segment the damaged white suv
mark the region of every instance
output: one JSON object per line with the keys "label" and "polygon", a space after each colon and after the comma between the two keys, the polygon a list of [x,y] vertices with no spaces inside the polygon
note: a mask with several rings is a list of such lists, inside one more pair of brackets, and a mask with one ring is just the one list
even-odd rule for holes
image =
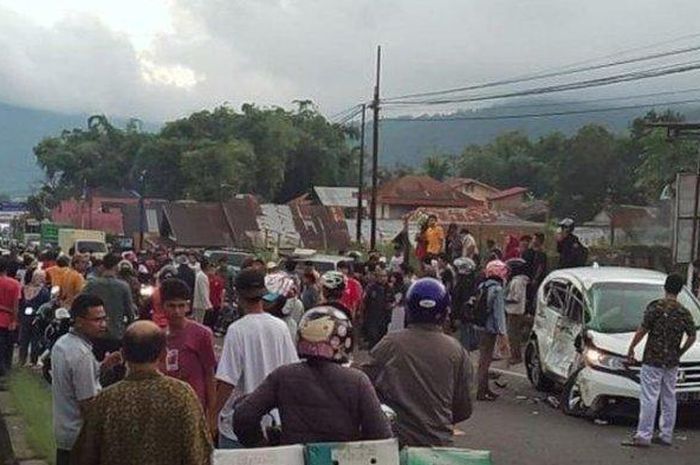
{"label": "damaged white suv", "polygon": [[[537,291],[537,308],[532,333],[526,349],[526,365],[528,378],[537,390],[549,390],[555,383],[563,386],[561,406],[565,413],[590,417],[624,414],[637,405],[640,392],[639,377],[640,365],[628,366],[625,356],[636,328],[640,325],[647,305],[652,301],[664,297],[665,274],[650,270],[612,267],[587,267],[559,270],[550,274]],[[700,404],[700,341],[682,357],[678,376],[677,397],[680,404],[693,403]],[[692,313],[696,326],[700,324],[700,304],[685,287],[678,301]],[[645,339],[636,349],[636,360],[642,360]]]}

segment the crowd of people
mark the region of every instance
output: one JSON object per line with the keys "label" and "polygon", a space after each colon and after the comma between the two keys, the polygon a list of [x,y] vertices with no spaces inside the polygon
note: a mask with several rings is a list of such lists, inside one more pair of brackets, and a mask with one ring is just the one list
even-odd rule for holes
{"label": "crowd of people", "polygon": [[[495,357],[506,357],[512,364],[521,363],[521,346],[535,306],[536,291],[548,268],[543,235],[507,237],[502,251],[492,240],[483,251],[468,230],[450,226],[446,235],[434,216],[421,229],[414,252],[419,266],[412,268],[400,243],[389,260],[374,251],[364,260],[352,253],[333,270],[320,273],[312,263],[247,259],[234,277],[224,264],[213,264],[193,252],[178,253],[160,249],[144,253],[109,254],[99,260],[74,254],[72,258],[49,251],[37,257],[27,253],[0,260],[0,375],[11,368],[15,340],[19,341],[18,364],[39,365],[37,349],[41,342],[24,310],[54,302],[71,310],[71,330],[52,347],[53,402],[58,464],[174,463],[208,464],[212,448],[238,448],[272,444],[379,439],[397,436],[403,446],[451,446],[453,425],[470,417],[472,372],[468,353],[479,349],[476,400],[493,401],[499,396],[490,385],[489,366]],[[225,328],[221,352],[215,347],[214,330],[226,303],[235,304],[241,316]],[[573,234],[573,225],[564,225],[559,243],[572,250],[582,247]],[[368,350],[367,362],[354,367],[350,353],[359,348]],[[156,284],[150,293],[141,292],[148,283]],[[387,414],[382,402],[395,413]]]}

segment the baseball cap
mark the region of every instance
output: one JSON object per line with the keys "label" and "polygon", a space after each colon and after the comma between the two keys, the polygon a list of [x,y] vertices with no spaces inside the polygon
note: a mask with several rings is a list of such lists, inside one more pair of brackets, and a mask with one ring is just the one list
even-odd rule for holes
{"label": "baseball cap", "polygon": [[265,286],[265,276],[263,272],[248,268],[240,271],[236,277],[234,283],[237,292],[244,298],[260,298],[269,292],[268,291]]}

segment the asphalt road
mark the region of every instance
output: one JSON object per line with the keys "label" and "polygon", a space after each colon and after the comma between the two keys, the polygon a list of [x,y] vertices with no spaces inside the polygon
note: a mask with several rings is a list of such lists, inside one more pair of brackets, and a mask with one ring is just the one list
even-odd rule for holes
{"label": "asphalt road", "polygon": [[[455,447],[492,451],[493,465],[700,465],[700,411],[679,412],[675,443],[671,448],[656,446],[646,449],[638,449],[621,446],[621,442],[631,437],[637,424],[634,419],[620,418],[606,424],[597,424],[590,420],[567,416],[547,402],[548,395],[534,390],[524,374],[524,366],[507,367],[504,362],[494,362],[492,368],[502,373],[499,383],[507,383],[506,389],[493,389],[502,396],[495,402],[474,402],[473,415],[469,420],[458,425],[455,440]],[[354,353],[355,362],[361,363],[368,356],[364,350]],[[223,341],[217,337],[216,346],[219,353]],[[471,359],[476,364],[476,356]]]}
{"label": "asphalt road", "polygon": [[620,446],[621,442],[631,436],[635,427],[635,420],[616,419],[612,424],[597,424],[590,420],[566,416],[547,402],[545,394],[535,391],[522,374],[523,370],[522,366],[509,369],[517,375],[504,374],[500,379],[508,384],[506,388],[497,390],[502,395],[496,402],[475,402],[473,418],[457,426],[459,430],[455,446],[476,449],[492,450],[493,463],[497,465],[541,465],[608,464],[621,465],[628,464],[641,465],[652,464],[669,465],[700,464],[700,415],[696,412],[684,412],[677,425],[675,442],[672,448],[653,446],[648,449],[638,449]]}

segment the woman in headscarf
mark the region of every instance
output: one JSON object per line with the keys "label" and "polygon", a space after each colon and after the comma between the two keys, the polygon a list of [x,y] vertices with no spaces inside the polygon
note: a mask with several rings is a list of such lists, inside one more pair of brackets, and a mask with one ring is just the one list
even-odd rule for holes
{"label": "woman in headscarf", "polygon": [[516,258],[520,258],[521,254],[520,247],[520,242],[516,236],[509,234],[506,240],[505,253],[504,251],[503,261],[507,261]]}
{"label": "woman in headscarf", "polygon": [[[20,307],[19,359],[20,366],[27,364],[27,356],[30,355],[30,365],[36,365],[40,353],[39,340],[41,336],[32,324],[39,307],[50,300],[50,291],[46,285],[46,273],[42,270],[33,270],[29,284],[22,286],[22,299]],[[28,353],[31,346],[31,354]]]}

